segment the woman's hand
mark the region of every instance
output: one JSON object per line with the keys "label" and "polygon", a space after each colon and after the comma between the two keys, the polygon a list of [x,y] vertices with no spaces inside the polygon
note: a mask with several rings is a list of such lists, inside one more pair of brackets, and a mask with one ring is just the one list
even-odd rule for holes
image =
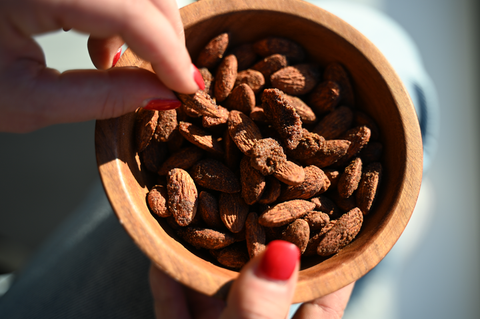
{"label": "woman's hand", "polygon": [[[124,114],[152,101],[166,108],[179,107],[179,102],[171,90],[183,93],[194,93],[203,83],[189,56],[184,43],[183,28],[175,0],[76,0],[2,0],[0,4],[0,131],[28,132],[51,124],[110,118]],[[88,46],[93,63],[99,70],[78,70],[61,73],[46,67],[43,52],[31,36],[61,29],[73,29],[90,35]],[[148,71],[132,68],[109,69],[118,50],[125,42],[142,58],[151,62],[157,76]]]}
{"label": "woman's hand", "polygon": [[[252,260],[242,268],[240,275],[233,284],[229,293],[226,303],[217,299],[208,297],[183,286],[153,266],[150,271],[150,283],[154,300],[154,307],[158,318],[196,319],[211,318],[233,319],[242,318],[260,318],[283,319],[287,316],[292,300],[298,275],[300,253],[297,247],[290,243],[282,241],[274,241],[268,245],[266,251]],[[338,319],[342,317],[353,288],[353,283],[333,293],[303,304],[294,315],[293,319]]]}

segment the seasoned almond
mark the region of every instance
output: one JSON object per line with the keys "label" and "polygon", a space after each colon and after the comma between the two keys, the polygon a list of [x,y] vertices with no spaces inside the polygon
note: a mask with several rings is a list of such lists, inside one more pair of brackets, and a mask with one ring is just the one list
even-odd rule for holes
{"label": "seasoned almond", "polygon": [[361,158],[357,157],[346,167],[340,178],[338,182],[338,192],[340,196],[346,198],[350,197],[357,188],[361,178],[362,174],[362,163]]}
{"label": "seasoned almond", "polygon": [[330,222],[324,227],[319,230],[315,231],[311,230],[311,238],[310,238],[303,256],[313,256],[317,255],[317,251],[318,245],[327,232],[334,226],[337,220],[330,220]]}
{"label": "seasoned almond", "polygon": [[313,111],[303,100],[296,96],[285,95],[286,99],[295,110],[297,114],[298,114],[303,124],[312,124],[316,122],[317,120],[316,114]]}
{"label": "seasoned almond", "polygon": [[207,226],[213,229],[217,229],[217,230],[225,228],[225,227],[221,219],[219,209],[218,200],[215,196],[210,193],[206,191],[201,191],[199,195],[199,199],[198,212]]}
{"label": "seasoned almond", "polygon": [[254,121],[260,123],[267,123],[268,121],[263,108],[261,107],[255,106],[250,113],[250,118]]}
{"label": "seasoned almond", "polygon": [[288,64],[286,56],[279,54],[275,54],[266,57],[257,63],[251,68],[258,71],[262,73],[266,81],[269,82],[270,76],[277,71],[287,66]]}
{"label": "seasoned almond", "polygon": [[235,110],[231,110],[228,121],[228,129],[230,136],[241,152],[248,156],[251,149],[257,140],[261,139],[262,137],[260,130],[256,124],[248,116],[241,112]]}
{"label": "seasoned almond", "polygon": [[230,110],[236,110],[244,113],[249,115],[255,106],[256,101],[255,94],[250,86],[246,83],[242,83],[234,88],[227,99],[224,103],[225,107]]}
{"label": "seasoned almond", "polygon": [[171,169],[176,168],[181,168],[187,170],[190,168],[198,161],[203,157],[204,151],[197,147],[192,145],[193,146],[188,146],[183,148],[169,156],[163,163],[158,172],[159,175],[166,175]]}
{"label": "seasoned almond", "polygon": [[237,60],[234,54],[230,54],[224,58],[218,67],[217,72],[215,76],[214,95],[217,102],[220,103],[224,101],[228,96],[232,90],[234,86],[236,80],[237,74]]}
{"label": "seasoned almond", "polygon": [[318,66],[310,64],[298,64],[300,65],[288,66],[276,72],[270,76],[271,85],[275,88],[277,88],[290,95],[303,95],[309,92],[317,85],[319,78]]}
{"label": "seasoned almond", "polygon": [[210,40],[209,42],[200,52],[197,59],[195,64],[199,68],[205,67],[208,68],[212,68],[216,66],[220,62],[223,57],[226,50],[229,44],[229,33],[223,33]]}
{"label": "seasoned almond", "polygon": [[258,201],[261,197],[264,191],[266,185],[265,178],[261,173],[250,165],[250,157],[244,156],[240,164],[240,172],[241,190],[241,194],[243,198],[248,205],[252,205]]}
{"label": "seasoned almond", "polygon": [[350,141],[351,143],[345,155],[338,164],[341,165],[347,164],[349,160],[359,153],[364,146],[369,142],[370,138],[371,132],[369,128],[365,126],[359,126],[361,127],[356,127],[349,130],[344,134],[344,139]]}
{"label": "seasoned almond", "polygon": [[191,114],[195,116],[200,115],[204,115],[212,117],[219,117],[221,116],[219,108],[215,101],[211,97],[211,96],[204,91],[199,90],[193,94],[183,94],[177,93],[177,95],[182,102],[184,106],[184,110],[186,110],[187,114]]}
{"label": "seasoned almond", "polygon": [[147,147],[154,135],[157,126],[158,120],[158,111],[146,110],[148,109],[140,108],[136,111],[135,116],[134,132],[135,140],[135,144],[137,152],[142,152]]}
{"label": "seasoned almond", "polygon": [[237,73],[237,77],[235,82],[235,86],[237,86],[241,84],[247,84],[252,90],[255,94],[260,93],[263,88],[265,84],[265,79],[262,73],[258,71],[250,69],[246,69],[248,70],[244,70]]}
{"label": "seasoned almond", "polygon": [[283,92],[277,89],[265,89],[262,95],[262,105],[267,118],[283,140],[283,141],[288,149],[295,149],[297,146],[302,136],[302,122],[299,116],[296,112],[293,106],[290,105]]}
{"label": "seasoned almond", "polygon": [[309,201],[304,200],[300,199],[295,199],[297,200],[293,200],[280,203],[272,207],[263,213],[259,218],[259,223],[266,227],[277,227],[281,226],[286,225],[294,221],[295,219],[300,218],[310,211],[314,209],[315,204]]}
{"label": "seasoned almond", "polygon": [[283,149],[279,143],[275,139],[271,138],[267,138],[263,139],[260,139],[256,141],[251,150],[250,155],[251,161],[250,159],[251,166],[266,176],[274,173],[281,166],[286,162],[287,158],[283,151]]}
{"label": "seasoned almond", "polygon": [[283,189],[280,197],[280,201],[285,201],[293,199],[307,199],[311,198],[317,194],[324,186],[325,181],[326,177],[321,169],[314,165],[311,165],[303,168],[305,176],[304,181],[297,185],[290,185]]}
{"label": "seasoned almond", "polygon": [[164,111],[158,112],[158,120],[156,129],[154,135],[155,139],[160,142],[167,142],[171,139],[172,134],[176,129],[178,125],[177,116],[177,110],[166,110]]}
{"label": "seasoned almond", "polygon": [[168,217],[172,215],[168,208],[167,202],[168,200],[167,188],[162,185],[156,185],[151,188],[147,196],[147,202],[150,209],[154,214],[158,216],[163,218]]}
{"label": "seasoned almond", "polygon": [[234,236],[227,232],[223,232],[211,229],[198,227],[185,227],[177,229],[177,232],[185,241],[197,248],[214,249],[220,249],[228,246],[232,244],[236,241]]}
{"label": "seasoned almond", "polygon": [[299,143],[295,149],[290,151],[288,149],[287,152],[288,156],[298,160],[304,160],[315,156],[318,151],[322,150],[325,146],[325,139],[321,136],[315,133],[311,132],[304,128],[302,130],[302,137],[299,141]]}
{"label": "seasoned almond", "polygon": [[216,128],[226,126],[226,124],[228,120],[229,115],[229,111],[225,108],[221,106],[218,106],[218,117],[213,117],[205,115],[202,118],[202,126],[207,129],[212,128]]}
{"label": "seasoned almond", "polygon": [[328,64],[324,71],[323,78],[327,80],[333,81],[339,84],[340,88],[341,100],[340,102],[348,106],[355,106],[355,98],[353,90],[349,76],[346,70],[340,63],[333,62]]}
{"label": "seasoned almond", "polygon": [[363,223],[363,215],[359,208],[354,208],[339,218],[333,226],[325,235],[319,243],[317,250],[317,254],[321,256],[329,256],[335,254],[347,245],[356,237],[360,230]]}
{"label": "seasoned almond", "polygon": [[237,243],[239,244],[234,244],[221,249],[214,254],[218,262],[224,266],[228,268],[239,269],[245,265],[249,260],[249,255],[246,249],[244,244]]}
{"label": "seasoned almond", "polygon": [[344,106],[340,106],[329,113],[322,119],[318,123],[312,131],[322,136],[327,140],[335,139],[339,137],[343,134],[350,128],[353,121],[353,113],[351,108]]}
{"label": "seasoned almond", "polygon": [[210,189],[220,191],[227,193],[239,193],[241,190],[240,184],[233,171],[221,162],[211,158],[207,158],[197,162],[190,170],[192,177],[198,185]]}
{"label": "seasoned almond", "polygon": [[362,172],[362,177],[357,190],[356,197],[357,205],[365,215],[369,213],[376,195],[382,172],[382,166],[380,162],[375,162],[366,166],[363,173]]}
{"label": "seasoned almond", "polygon": [[304,253],[308,243],[310,236],[310,228],[307,222],[303,219],[297,219],[287,226],[283,232],[281,238],[286,241],[290,242],[296,245],[299,249],[302,255]]}
{"label": "seasoned almond", "polygon": [[213,96],[214,84],[214,78],[210,71],[209,72],[208,68],[202,67],[204,68],[199,68],[199,71],[201,75],[205,85],[205,89],[203,91],[209,95],[209,96]]}
{"label": "seasoned almond", "polygon": [[168,172],[167,181],[168,203],[168,208],[174,217],[178,225],[182,226],[186,226],[190,224],[194,218],[196,214],[198,206],[198,194],[197,189],[193,180],[185,170],[177,168],[175,168]]}
{"label": "seasoned almond", "polygon": [[273,174],[273,176],[282,182],[288,185],[297,185],[303,182],[305,178],[305,173],[303,167],[298,165],[293,162],[287,160],[281,165],[277,167]]}
{"label": "seasoned almond", "polygon": [[315,165],[321,168],[327,167],[335,163],[345,156],[351,143],[350,141],[346,140],[326,140],[324,148],[318,151],[315,156],[305,159],[304,162],[307,165]]}
{"label": "seasoned almond", "polygon": [[330,218],[328,214],[320,211],[312,211],[308,213],[303,217],[309,226],[311,230],[316,230],[314,231],[321,229],[326,226],[330,222]]}
{"label": "seasoned almond", "polygon": [[247,217],[249,212],[249,206],[245,202],[239,193],[232,194],[224,193],[220,193],[219,204],[220,215],[223,222],[228,229],[233,233],[238,233],[244,229],[245,223]]}
{"label": "seasoned almond", "polygon": [[224,153],[223,149],[220,143],[213,136],[194,124],[187,122],[179,122],[179,130],[182,136],[191,143],[207,151],[216,155],[222,156]]}
{"label": "seasoned almond", "polygon": [[323,81],[316,86],[310,93],[308,97],[308,102],[312,109],[316,111],[319,115],[327,113],[333,111],[337,106],[340,100],[340,86],[336,82],[332,81]]}
{"label": "seasoned almond", "polygon": [[266,185],[263,193],[261,198],[259,199],[258,203],[263,204],[270,204],[276,201],[280,195],[281,193],[281,185],[280,181],[272,176],[266,176],[265,181],[266,179]]}
{"label": "seasoned almond", "polygon": [[266,247],[266,236],[265,231],[263,226],[258,223],[258,215],[253,212],[248,214],[245,225],[246,235],[246,243],[250,258],[253,258],[263,251]]}

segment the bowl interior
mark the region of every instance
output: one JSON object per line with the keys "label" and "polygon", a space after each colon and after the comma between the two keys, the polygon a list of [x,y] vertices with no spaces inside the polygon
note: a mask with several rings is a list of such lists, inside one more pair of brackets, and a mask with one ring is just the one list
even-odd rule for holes
{"label": "bowl interior", "polygon": [[[204,45],[212,38],[222,32],[231,32],[232,46],[274,35],[289,38],[301,44],[307,51],[309,60],[324,65],[332,61],[341,62],[350,73],[356,98],[356,107],[370,115],[378,124],[381,134],[380,140],[384,147],[382,184],[372,212],[366,217],[361,231],[354,242],[329,259],[312,258],[303,262],[294,302],[302,302],[330,293],[358,279],[374,267],[393,246],[407,224],[415,204],[421,181],[422,154],[420,133],[412,104],[402,84],[385,59],[371,43],[346,23],[325,11],[307,3],[292,1],[286,9],[284,1],[268,1],[260,3],[249,0],[238,4],[221,1],[205,0],[181,9],[185,29],[186,43],[193,60]],[[170,275],[185,284],[208,295],[225,296],[228,286],[239,273],[218,266],[202,255],[182,244],[165,223],[154,218],[147,207],[145,197],[153,182],[151,174],[142,169],[133,146],[133,113],[118,118],[97,122],[96,133],[97,159],[100,173],[105,189],[116,214],[128,233],[149,258]],[[149,63],[140,59],[131,51],[127,51],[116,66],[136,65],[150,70]]]}

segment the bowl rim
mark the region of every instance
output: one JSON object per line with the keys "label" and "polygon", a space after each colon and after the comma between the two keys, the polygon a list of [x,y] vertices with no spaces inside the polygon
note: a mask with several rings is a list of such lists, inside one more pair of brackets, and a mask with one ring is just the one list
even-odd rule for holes
{"label": "bowl rim", "polygon": [[[357,48],[377,70],[390,90],[401,118],[409,123],[409,127],[403,127],[406,141],[406,158],[405,169],[406,175],[401,182],[399,196],[391,208],[397,212],[390,214],[391,218],[382,225],[372,238],[366,249],[347,261],[342,261],[306,280],[304,274],[310,271],[300,272],[293,302],[304,302],[333,292],[357,280],[377,265],[387,254],[401,235],[413,212],[420,189],[422,172],[422,150],[420,130],[414,108],[409,96],[399,77],[381,52],[362,34],[340,18],[312,4],[298,0],[271,0],[265,1],[251,0],[235,1],[204,0],[185,6],[179,10],[186,30],[200,21],[219,15],[241,12],[245,10],[271,11],[293,15],[297,12],[306,13],[300,17],[317,24],[321,24]],[[155,230],[148,227],[141,232],[133,219],[138,218],[134,211],[141,208],[132,196],[128,185],[124,184],[121,177],[125,172],[125,163],[120,159],[116,150],[107,148],[102,141],[109,132],[126,129],[121,121],[123,117],[97,121],[95,131],[95,147],[99,172],[107,196],[120,222],[137,245],[158,267],[180,282],[203,293],[224,298],[232,281],[239,275],[235,272],[217,267],[215,274],[204,273],[206,265],[197,265],[193,259],[171,262],[170,259],[176,259],[175,244],[172,240],[172,246],[164,244],[160,247],[153,243],[145,245],[145,241],[149,242],[149,237],[157,235]],[[135,66],[144,67],[142,60],[131,51],[127,51],[118,62],[117,66]],[[180,271],[181,267],[188,267],[189,273],[199,271],[205,278],[187,275]],[[120,192],[130,206],[118,203],[114,200]]]}

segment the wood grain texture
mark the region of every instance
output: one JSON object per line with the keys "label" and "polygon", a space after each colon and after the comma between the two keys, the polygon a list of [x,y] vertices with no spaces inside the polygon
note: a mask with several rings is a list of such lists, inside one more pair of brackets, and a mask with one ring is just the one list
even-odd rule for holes
{"label": "wood grain texture", "polygon": [[[328,294],[360,278],[380,262],[397,241],[407,224],[415,206],[422,178],[422,148],[420,130],[413,106],[404,86],[395,72],[377,48],[360,33],[339,18],[309,3],[294,0],[240,1],[203,0],[180,9],[184,24],[187,47],[193,59],[210,39],[223,32],[231,32],[234,45],[257,40],[268,35],[275,35],[291,38],[306,48],[309,59],[324,65],[329,62],[336,61],[342,63],[350,73],[356,98],[356,107],[370,115],[378,124],[381,134],[380,140],[384,146],[384,172],[381,189],[373,210],[366,218],[363,226],[356,240],[336,255],[327,259],[313,259],[303,264],[293,302],[303,302]],[[133,113],[114,119],[98,121],[96,125],[95,141],[98,167],[104,187],[111,204],[121,223],[135,242],[155,264],[175,279],[190,287],[209,295],[225,298],[229,286],[239,273],[216,266],[182,244],[163,222],[159,223],[148,210],[145,199],[150,182],[148,173],[141,170],[133,146]],[[126,51],[116,66],[136,66],[151,70],[150,64],[140,59],[131,50]]]}

